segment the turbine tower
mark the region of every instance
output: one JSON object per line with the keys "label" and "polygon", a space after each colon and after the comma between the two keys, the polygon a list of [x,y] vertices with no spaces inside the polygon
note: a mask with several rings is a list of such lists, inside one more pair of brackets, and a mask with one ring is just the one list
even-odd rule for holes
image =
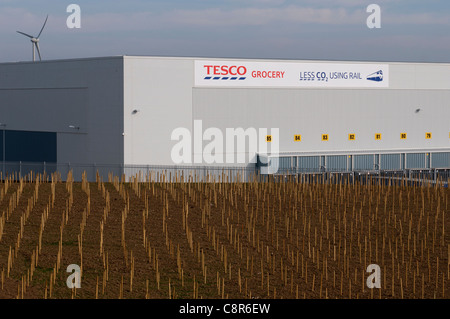
{"label": "turbine tower", "polygon": [[43,25],[37,37],[35,37],[20,31],[16,31],[19,33],[26,36],[31,39],[32,45],[32,53],[33,61],[35,61],[35,50],[36,48],[39,56],[39,60],[41,61],[41,55],[39,47],[39,38],[46,24],[48,18],[48,14]]}

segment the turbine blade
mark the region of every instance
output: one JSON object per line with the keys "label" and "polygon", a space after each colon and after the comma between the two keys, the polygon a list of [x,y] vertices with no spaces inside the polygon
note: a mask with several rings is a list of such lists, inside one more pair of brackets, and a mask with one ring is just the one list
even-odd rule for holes
{"label": "turbine blade", "polygon": [[35,44],[36,46],[40,61],[42,60],[41,57],[40,49],[39,48],[39,44],[36,42]]}
{"label": "turbine blade", "polygon": [[44,23],[40,32],[36,38],[39,38],[45,26],[48,19],[48,14]]}
{"label": "turbine blade", "polygon": [[32,38],[34,37],[23,32],[17,31],[16,32],[26,36],[30,38]]}

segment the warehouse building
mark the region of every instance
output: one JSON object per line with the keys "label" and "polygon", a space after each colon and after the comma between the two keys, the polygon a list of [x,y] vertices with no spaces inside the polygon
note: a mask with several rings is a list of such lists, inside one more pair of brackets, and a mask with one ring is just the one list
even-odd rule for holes
{"label": "warehouse building", "polygon": [[46,167],[117,168],[125,172],[127,167],[154,167],[159,165],[262,168],[267,171],[265,163],[270,160],[268,172],[363,171],[450,168],[450,64],[425,63],[276,60],[122,56],[34,62],[0,63],[0,139],[4,172],[21,169],[32,163],[45,163]]}

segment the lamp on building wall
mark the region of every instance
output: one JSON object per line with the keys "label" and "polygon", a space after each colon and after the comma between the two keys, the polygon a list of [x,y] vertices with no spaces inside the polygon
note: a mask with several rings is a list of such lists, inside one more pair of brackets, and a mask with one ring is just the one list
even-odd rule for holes
{"label": "lamp on building wall", "polygon": [[141,111],[137,109],[134,109],[132,112],[133,115],[137,114],[137,113]]}
{"label": "lamp on building wall", "polygon": [[81,129],[80,128],[79,126],[71,125],[69,125],[69,128],[77,130]]}

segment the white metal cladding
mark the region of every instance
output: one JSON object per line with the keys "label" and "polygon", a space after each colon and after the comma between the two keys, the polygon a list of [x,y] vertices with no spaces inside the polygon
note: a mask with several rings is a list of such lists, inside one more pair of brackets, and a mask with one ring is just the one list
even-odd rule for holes
{"label": "white metal cladding", "polygon": [[124,99],[123,103],[124,129],[124,160],[125,164],[139,165],[143,164],[174,165],[171,156],[171,149],[177,142],[171,140],[171,133],[177,128],[187,128],[192,134],[192,98],[193,76],[193,60],[184,58],[134,57],[124,57]]}
{"label": "white metal cladding", "polygon": [[[309,151],[324,152],[342,150],[372,150],[376,151],[398,149],[434,149],[449,146],[449,133],[448,120],[450,116],[450,109],[447,104],[450,99],[450,90],[371,90],[361,89],[357,90],[315,89],[241,89],[193,88],[193,118],[203,120],[204,127],[217,127],[223,130],[235,127],[280,128],[280,152],[298,152]],[[432,132],[433,139],[425,139],[426,132]],[[301,142],[295,142],[293,135],[301,135]],[[321,141],[322,134],[328,134],[328,141]],[[381,133],[381,140],[375,140],[375,133]],[[400,139],[401,133],[407,133],[407,139]],[[355,140],[349,140],[349,134],[355,134]]]}

